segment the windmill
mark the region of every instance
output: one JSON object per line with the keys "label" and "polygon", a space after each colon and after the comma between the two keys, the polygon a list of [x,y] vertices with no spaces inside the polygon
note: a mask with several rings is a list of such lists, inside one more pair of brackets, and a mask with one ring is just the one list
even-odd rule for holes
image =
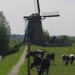
{"label": "windmill", "polygon": [[[24,39],[24,43],[28,43],[28,50],[30,54],[30,42],[31,43],[35,43],[36,42],[37,44],[38,40],[40,42],[46,41],[45,40],[42,27],[42,20],[48,17],[59,17],[60,16],[57,12],[57,14],[54,12],[49,13],[42,15],[40,15],[40,9],[39,0],[36,0],[37,8],[38,12],[37,13],[33,13],[29,16],[26,16],[22,17],[26,20],[24,21],[28,21],[27,26],[25,32]],[[30,75],[30,55],[28,57],[28,75]]]}
{"label": "windmill", "polygon": [[24,39],[24,43],[29,43],[27,42],[35,43],[40,42],[44,42],[45,40],[42,27],[42,20],[48,17],[56,17],[61,16],[57,13],[53,12],[42,15],[40,15],[40,9],[39,0],[36,0],[37,8],[38,12],[37,13],[33,13],[29,16],[24,16],[23,18],[28,21],[28,24],[25,31]]}

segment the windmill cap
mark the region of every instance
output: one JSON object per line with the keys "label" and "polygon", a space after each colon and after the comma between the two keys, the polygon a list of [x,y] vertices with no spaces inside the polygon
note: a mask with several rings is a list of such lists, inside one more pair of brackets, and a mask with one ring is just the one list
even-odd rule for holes
{"label": "windmill cap", "polygon": [[26,19],[31,20],[41,20],[41,17],[39,13],[35,13],[33,14],[32,14]]}

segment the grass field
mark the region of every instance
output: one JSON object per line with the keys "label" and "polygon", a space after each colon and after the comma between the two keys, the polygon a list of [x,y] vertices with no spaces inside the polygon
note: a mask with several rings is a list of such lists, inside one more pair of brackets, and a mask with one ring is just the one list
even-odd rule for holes
{"label": "grass field", "polygon": [[19,52],[16,53],[5,57],[0,61],[0,75],[8,75],[9,72],[12,68],[19,60],[23,52],[25,47],[23,46],[21,47],[20,48]]}
{"label": "grass field", "polygon": [[[55,53],[55,61],[56,62],[52,63],[51,64],[49,72],[49,75],[75,75],[75,60],[74,62],[71,66],[70,64],[66,66],[64,66],[62,61],[62,57],[61,57],[63,53],[68,54],[74,53],[75,55],[75,44],[74,42],[72,46],[64,47],[47,47],[35,46],[31,46],[30,50],[31,48],[31,50],[40,49],[45,49],[47,52],[46,53],[52,52]],[[27,75],[27,71],[28,73],[27,69],[27,65],[28,61],[26,57],[25,63],[21,66],[20,71],[18,75]],[[30,70],[31,75],[38,75],[36,68],[34,68]],[[32,63],[32,58],[31,61]]]}
{"label": "grass field", "polygon": [[22,41],[17,40],[19,41],[16,40],[11,40],[9,44],[10,47],[14,47],[15,44],[18,44],[22,42]]}

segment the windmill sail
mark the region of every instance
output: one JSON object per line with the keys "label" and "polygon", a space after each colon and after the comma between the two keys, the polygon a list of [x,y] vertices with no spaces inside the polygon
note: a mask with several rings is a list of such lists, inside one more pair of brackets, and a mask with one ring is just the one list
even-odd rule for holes
{"label": "windmill sail", "polygon": [[37,1],[38,13],[40,13],[40,9],[39,0],[37,0]]}
{"label": "windmill sail", "polygon": [[52,12],[48,12],[42,13],[42,17],[56,17],[60,16],[58,11],[54,11]]}
{"label": "windmill sail", "polygon": [[34,8],[36,13],[38,13],[37,3],[36,0],[34,0]]}
{"label": "windmill sail", "polygon": [[40,9],[39,0],[34,0],[34,6],[36,13],[40,13]]}

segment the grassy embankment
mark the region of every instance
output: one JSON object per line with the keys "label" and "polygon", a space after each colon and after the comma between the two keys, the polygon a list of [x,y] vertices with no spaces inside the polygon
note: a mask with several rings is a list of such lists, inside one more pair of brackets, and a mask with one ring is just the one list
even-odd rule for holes
{"label": "grassy embankment", "polygon": [[[46,53],[52,52],[55,53],[55,61],[56,62],[52,63],[51,64],[49,72],[49,75],[75,75],[75,60],[73,64],[74,65],[70,65],[70,64],[66,66],[64,66],[62,61],[62,57],[61,57],[63,53],[67,54],[74,53],[75,55],[75,42],[72,46],[64,47],[47,47],[35,46],[31,46],[31,50],[40,49],[45,49],[47,52]],[[25,63],[21,66],[20,71],[18,75],[27,75],[27,65],[28,61],[26,57]],[[30,70],[31,75],[38,75],[37,72],[36,68],[34,68]],[[32,62],[32,59],[31,60]]]}
{"label": "grassy embankment", "polygon": [[[19,60],[23,52],[25,47],[23,45],[21,48],[20,46],[19,52],[13,54],[5,57],[0,61],[0,75],[8,75],[9,72],[12,68]],[[12,47],[15,45],[13,44],[9,45]]]}

